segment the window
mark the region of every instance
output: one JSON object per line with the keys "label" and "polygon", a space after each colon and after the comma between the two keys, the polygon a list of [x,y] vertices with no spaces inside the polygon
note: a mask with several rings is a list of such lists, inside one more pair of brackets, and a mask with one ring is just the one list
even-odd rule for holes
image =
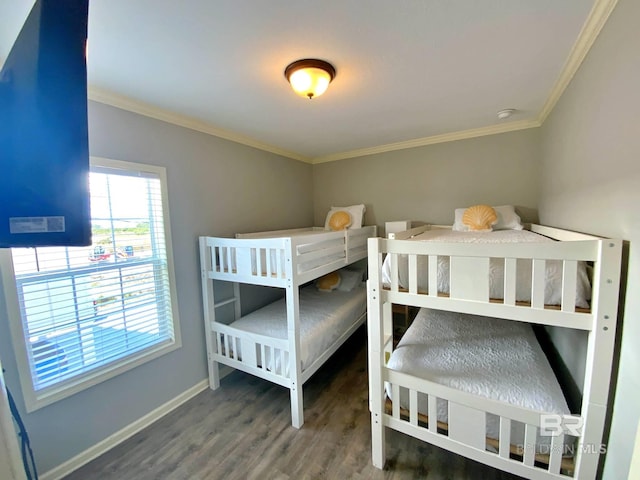
{"label": "window", "polygon": [[92,245],[88,247],[58,247],[14,248],[5,260],[13,276],[9,282],[12,288],[7,296],[8,304],[14,299],[13,309],[10,313],[12,332],[27,409],[33,410],[95,384],[180,346],[180,340],[168,218],[165,170],[161,168],[103,159],[92,159],[90,179],[92,230]]}

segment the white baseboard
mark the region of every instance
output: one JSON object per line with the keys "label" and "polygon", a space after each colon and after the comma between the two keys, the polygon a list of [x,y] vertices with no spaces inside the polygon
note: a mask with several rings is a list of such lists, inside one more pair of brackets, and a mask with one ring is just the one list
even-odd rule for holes
{"label": "white baseboard", "polygon": [[208,380],[203,380],[186,391],[115,433],[60,465],[38,476],[42,480],[58,480],[62,478],[121,443],[161,418],[199,393],[205,390],[209,385]]}

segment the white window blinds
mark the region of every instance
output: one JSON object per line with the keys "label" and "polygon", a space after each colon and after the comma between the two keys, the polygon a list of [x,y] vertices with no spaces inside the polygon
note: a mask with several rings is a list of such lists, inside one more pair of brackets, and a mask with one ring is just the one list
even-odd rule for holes
{"label": "white window blinds", "polygon": [[92,247],[59,247],[11,249],[22,331],[31,383],[36,399],[40,391],[57,390],[123,365],[176,343],[176,328],[167,242],[162,176],[153,172],[92,165],[90,180],[92,228]]}

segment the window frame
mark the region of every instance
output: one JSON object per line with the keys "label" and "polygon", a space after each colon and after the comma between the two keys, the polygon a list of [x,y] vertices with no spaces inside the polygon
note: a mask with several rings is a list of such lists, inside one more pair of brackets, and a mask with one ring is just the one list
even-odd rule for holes
{"label": "window frame", "polygon": [[22,325],[17,285],[12,258],[11,249],[0,249],[0,264],[10,331],[24,400],[27,412],[32,412],[110,379],[178,349],[182,347],[173,254],[166,171],[165,167],[97,157],[90,157],[90,166],[128,171],[133,176],[136,172],[154,174],[160,181],[161,200],[166,252],[167,272],[168,277],[174,338],[173,342],[160,344],[126,356],[110,365],[99,367],[94,371],[83,373],[37,392],[34,387],[29,364],[26,341]]}

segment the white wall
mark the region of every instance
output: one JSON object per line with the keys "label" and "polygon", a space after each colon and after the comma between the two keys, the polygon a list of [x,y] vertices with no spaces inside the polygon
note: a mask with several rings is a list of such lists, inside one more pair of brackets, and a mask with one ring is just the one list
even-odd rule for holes
{"label": "white wall", "polygon": [[[611,427],[603,479],[627,478],[640,411],[640,272],[640,124],[638,120],[640,113],[640,31],[637,24],[640,19],[640,3],[636,0],[620,0],[583,64],[542,129],[542,173],[539,203],[539,215],[542,223],[626,240],[629,254],[627,282],[619,350],[619,361]],[[584,338],[558,330],[552,333],[579,385],[584,375],[583,363]]]}
{"label": "white wall", "polygon": [[[29,414],[24,411],[4,300],[0,292],[0,357],[6,370],[5,379],[18,403],[31,440],[39,472],[43,473],[71,458],[135,421],[207,378],[197,237],[204,234],[225,236],[240,232],[308,226],[313,224],[311,166],[204,134],[96,103],[90,103],[89,114],[90,153],[95,156],[164,166],[167,170],[169,200],[179,312],[181,322],[182,348],[82,392]],[[271,298],[275,292],[265,292],[256,287],[243,292],[243,308],[254,308]]]}

